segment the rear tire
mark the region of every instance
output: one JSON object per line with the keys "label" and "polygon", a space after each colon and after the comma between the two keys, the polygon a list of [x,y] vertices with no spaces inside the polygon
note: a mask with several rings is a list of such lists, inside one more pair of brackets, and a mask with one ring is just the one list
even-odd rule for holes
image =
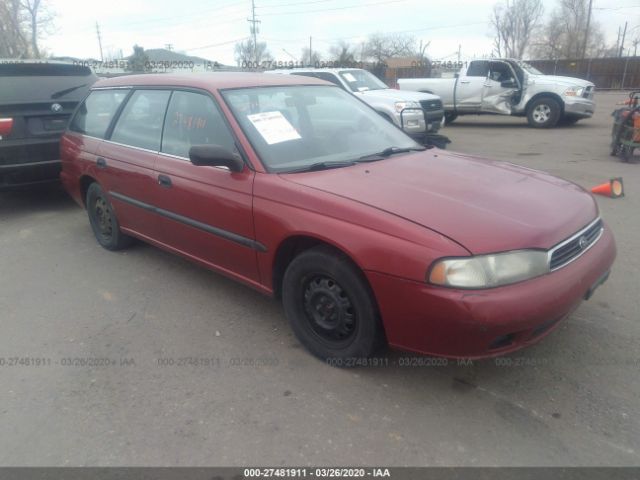
{"label": "rear tire", "polygon": [[543,97],[537,99],[530,104],[527,111],[527,117],[529,125],[535,128],[550,128],[555,127],[560,119],[562,111],[560,103],[552,97]]}
{"label": "rear tire", "polygon": [[86,196],[86,205],[90,223],[97,241],[105,249],[113,251],[119,250],[127,247],[132,243],[133,239],[121,232],[116,216],[115,212],[107,196],[98,183],[94,182],[89,187]]}
{"label": "rear tire", "polygon": [[286,270],[283,281],[283,303],[286,315],[297,338],[311,353],[335,366],[344,366],[357,365],[356,360],[371,357],[384,343],[384,335],[375,299],[362,273],[344,256],[327,247],[316,247],[305,251],[293,259]]}

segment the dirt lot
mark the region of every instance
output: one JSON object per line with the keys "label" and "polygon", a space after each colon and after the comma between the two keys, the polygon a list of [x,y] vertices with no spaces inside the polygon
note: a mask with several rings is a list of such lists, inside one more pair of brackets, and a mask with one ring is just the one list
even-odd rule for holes
{"label": "dirt lot", "polygon": [[[453,139],[451,149],[505,160],[548,171],[589,187],[615,176],[624,176],[627,195],[622,199],[598,198],[602,214],[615,232],[620,254],[609,281],[541,344],[503,359],[440,367],[393,367],[340,370],[325,365],[304,352],[290,332],[279,305],[255,292],[143,243],[123,253],[111,253],[97,246],[84,213],[58,189],[0,194],[0,364],[0,465],[243,465],[247,464],[414,465],[637,465],[640,457],[640,334],[639,257],[640,164],[624,164],[608,155],[611,110],[623,94],[599,94],[597,117],[569,127],[546,131],[529,129],[523,118],[463,117],[443,132]],[[210,365],[192,365],[188,358],[210,359]],[[406,354],[388,353],[396,365]],[[13,357],[32,359],[14,363]]]}

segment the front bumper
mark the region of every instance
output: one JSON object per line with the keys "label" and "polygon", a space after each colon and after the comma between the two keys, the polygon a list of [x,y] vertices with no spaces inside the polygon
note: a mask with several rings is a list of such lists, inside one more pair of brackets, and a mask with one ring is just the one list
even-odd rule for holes
{"label": "front bumper", "polygon": [[366,272],[374,290],[382,316],[387,339],[392,347],[424,354],[456,358],[480,358],[501,355],[536,343],[552,330],[579,305],[584,298],[591,295],[594,286],[603,281],[610,270],[616,255],[615,240],[607,225],[599,242],[577,260],[556,271],[531,280],[493,289],[479,290],[450,289],[390,276],[376,272]]}
{"label": "front bumper", "polygon": [[590,118],[595,113],[595,102],[591,99],[579,97],[564,96],[564,114],[568,116],[583,118]]}
{"label": "front bumper", "polygon": [[416,138],[421,138],[428,134],[436,134],[444,124],[444,110],[424,110],[417,108],[408,108],[396,115],[396,120],[399,126],[409,135]]}
{"label": "front bumper", "polygon": [[0,141],[0,189],[55,181],[59,179],[61,168],[59,149],[59,138],[53,139],[42,139],[6,140]]}

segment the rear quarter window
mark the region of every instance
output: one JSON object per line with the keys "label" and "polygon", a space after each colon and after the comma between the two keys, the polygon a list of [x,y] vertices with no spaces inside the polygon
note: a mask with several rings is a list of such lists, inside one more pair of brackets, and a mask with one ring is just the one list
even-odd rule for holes
{"label": "rear quarter window", "polygon": [[73,131],[97,138],[104,139],[108,128],[119,106],[128,94],[128,90],[99,90],[92,92],[78,108],[71,122],[69,129]]}

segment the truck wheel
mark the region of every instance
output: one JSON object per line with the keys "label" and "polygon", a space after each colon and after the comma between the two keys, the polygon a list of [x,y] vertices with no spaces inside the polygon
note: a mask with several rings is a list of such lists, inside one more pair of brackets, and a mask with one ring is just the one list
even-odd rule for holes
{"label": "truck wheel", "polygon": [[563,116],[559,123],[564,126],[569,126],[574,125],[581,119],[578,117],[571,117]]}
{"label": "truck wheel", "polygon": [[317,247],[305,251],[293,259],[286,270],[283,281],[282,295],[285,313],[297,338],[312,354],[336,366],[347,366],[340,362],[353,358],[368,358],[380,348],[384,341],[384,336],[376,303],[369,287],[361,272],[345,257],[326,247]]}
{"label": "truck wheel", "polygon": [[97,241],[103,248],[114,251],[125,248],[131,244],[133,239],[120,231],[119,225],[113,208],[105,193],[98,183],[94,182],[89,186],[86,197],[86,206],[91,226]]}
{"label": "truck wheel", "polygon": [[535,128],[551,128],[557,125],[561,115],[561,107],[558,101],[551,97],[542,97],[532,102],[528,108],[527,115],[529,125]]}
{"label": "truck wheel", "polygon": [[458,115],[452,112],[445,112],[444,116],[445,118],[445,125],[449,125],[455,121],[457,119]]}

